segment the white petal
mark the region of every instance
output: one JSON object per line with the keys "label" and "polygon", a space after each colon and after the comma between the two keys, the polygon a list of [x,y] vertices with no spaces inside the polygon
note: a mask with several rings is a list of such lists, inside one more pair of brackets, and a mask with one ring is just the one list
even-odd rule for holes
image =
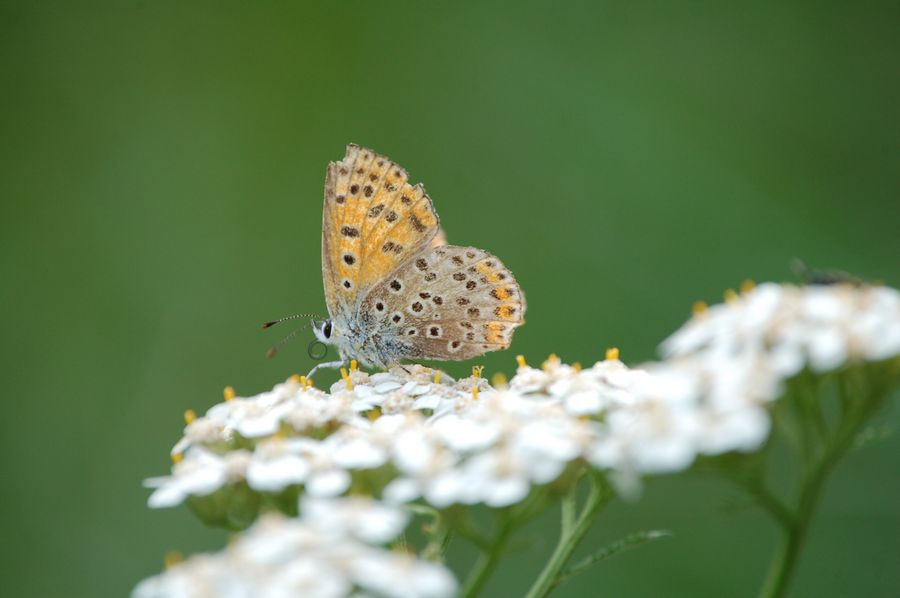
{"label": "white petal", "polygon": [[315,472],[309,478],[305,487],[307,492],[312,496],[320,497],[325,496],[337,496],[344,493],[349,488],[351,481],[351,476],[345,470],[339,469],[330,469],[323,471]]}
{"label": "white petal", "polygon": [[600,394],[597,390],[582,390],[565,396],[564,403],[568,412],[576,416],[585,415],[593,415],[599,413],[603,406],[603,401]]}
{"label": "white petal", "polygon": [[817,332],[811,336],[809,346],[811,367],[814,371],[823,372],[836,369],[845,363],[848,357],[847,348],[844,337],[837,329],[831,328]]}
{"label": "white petal", "polygon": [[403,385],[395,381],[387,381],[381,383],[374,386],[374,391],[379,394],[386,394],[390,392],[399,389]]}
{"label": "white petal", "polygon": [[175,506],[181,503],[187,497],[182,488],[175,484],[170,484],[161,486],[152,493],[148,500],[148,506],[151,508],[165,508]]}
{"label": "white petal", "polygon": [[386,485],[383,491],[383,497],[386,502],[394,504],[401,504],[410,502],[417,499],[421,496],[421,491],[419,483],[414,479],[400,477],[402,478],[396,478]]}
{"label": "white petal", "polygon": [[453,470],[449,470],[435,477],[425,486],[424,493],[424,498],[431,504],[438,508],[444,508],[458,502],[464,502],[467,489],[465,485],[464,480],[460,472]]}
{"label": "white petal", "polygon": [[504,507],[521,502],[529,493],[530,487],[528,483],[525,479],[517,477],[507,477],[492,481],[487,487],[484,492],[484,503],[491,507]]}
{"label": "white petal", "polygon": [[310,471],[309,463],[303,458],[297,455],[285,455],[274,459],[255,459],[250,465],[247,472],[247,481],[251,488],[261,491],[279,491],[292,484],[299,484],[305,481]]}
{"label": "white petal", "polygon": [[381,466],[387,461],[388,455],[384,449],[365,438],[356,438],[340,444],[333,450],[332,457],[337,466],[353,469],[371,469]]}
{"label": "white petal", "polygon": [[500,433],[497,422],[491,422],[475,421],[455,415],[448,415],[435,421],[433,427],[445,444],[454,450],[464,452],[479,450],[486,448],[495,442]]}

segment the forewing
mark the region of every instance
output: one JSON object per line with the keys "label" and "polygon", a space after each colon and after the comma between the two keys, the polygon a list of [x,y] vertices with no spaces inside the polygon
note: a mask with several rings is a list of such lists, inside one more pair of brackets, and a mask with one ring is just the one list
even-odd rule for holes
{"label": "forewing", "polygon": [[477,248],[446,245],[428,249],[390,277],[373,288],[363,301],[361,311],[372,315],[377,321],[373,328],[388,331],[386,336],[395,337],[408,349],[408,354],[397,358],[451,360],[464,360],[492,351],[508,348],[515,328],[524,323],[525,301],[522,291],[511,273],[495,256]]}
{"label": "forewing", "polygon": [[406,171],[388,159],[368,149],[350,144],[343,160],[329,165],[326,178],[323,218],[323,277],[329,313],[333,316],[340,310],[354,314],[360,301],[374,286],[428,246],[439,230],[438,218],[423,187],[409,185]]}

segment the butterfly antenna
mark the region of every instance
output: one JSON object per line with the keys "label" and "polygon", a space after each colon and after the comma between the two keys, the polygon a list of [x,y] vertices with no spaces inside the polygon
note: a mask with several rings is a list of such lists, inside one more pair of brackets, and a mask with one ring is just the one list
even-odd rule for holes
{"label": "butterfly antenna", "polygon": [[306,317],[313,318],[323,318],[319,314],[307,313],[303,313],[283,317],[276,320],[272,321],[265,322],[262,326],[263,329],[267,329],[273,326],[282,322]]}
{"label": "butterfly antenna", "polygon": [[[270,348],[266,354],[266,358],[273,358],[283,346],[297,336],[302,331],[311,325],[308,323],[294,330],[275,345]],[[291,319],[294,317],[286,318],[287,319]],[[301,317],[300,315],[295,317]]]}

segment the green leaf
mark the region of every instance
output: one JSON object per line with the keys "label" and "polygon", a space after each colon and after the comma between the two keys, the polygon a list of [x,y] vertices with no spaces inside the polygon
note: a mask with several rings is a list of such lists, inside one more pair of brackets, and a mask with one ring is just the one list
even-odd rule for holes
{"label": "green leaf", "polygon": [[885,424],[876,426],[868,426],[858,433],[855,438],[852,446],[853,450],[859,450],[884,441],[888,439],[893,435],[894,431],[891,426]]}
{"label": "green leaf", "polygon": [[649,530],[636,532],[605,546],[596,552],[569,567],[563,572],[558,581],[560,583],[585,571],[592,566],[598,563],[621,553],[672,535],[669,530]]}

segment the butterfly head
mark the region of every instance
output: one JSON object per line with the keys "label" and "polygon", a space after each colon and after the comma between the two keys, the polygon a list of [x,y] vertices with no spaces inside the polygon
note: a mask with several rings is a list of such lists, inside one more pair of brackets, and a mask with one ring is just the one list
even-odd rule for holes
{"label": "butterfly head", "polygon": [[295,314],[264,323],[262,328],[266,329],[285,321],[308,317],[312,319],[306,324],[294,330],[270,349],[267,353],[268,358],[274,357],[281,347],[291,340],[300,332],[304,330],[308,327],[311,327],[317,340],[314,340],[310,346],[309,352],[311,357],[315,359],[321,359],[328,350],[324,346],[321,355],[317,356],[313,354],[313,346],[320,343],[324,345],[331,344],[336,344],[336,339],[334,339],[334,328],[331,320],[315,314],[304,313],[302,314]]}
{"label": "butterfly head", "polygon": [[313,319],[311,322],[312,329],[316,338],[321,342],[325,344],[335,344],[333,323],[331,319]]}

